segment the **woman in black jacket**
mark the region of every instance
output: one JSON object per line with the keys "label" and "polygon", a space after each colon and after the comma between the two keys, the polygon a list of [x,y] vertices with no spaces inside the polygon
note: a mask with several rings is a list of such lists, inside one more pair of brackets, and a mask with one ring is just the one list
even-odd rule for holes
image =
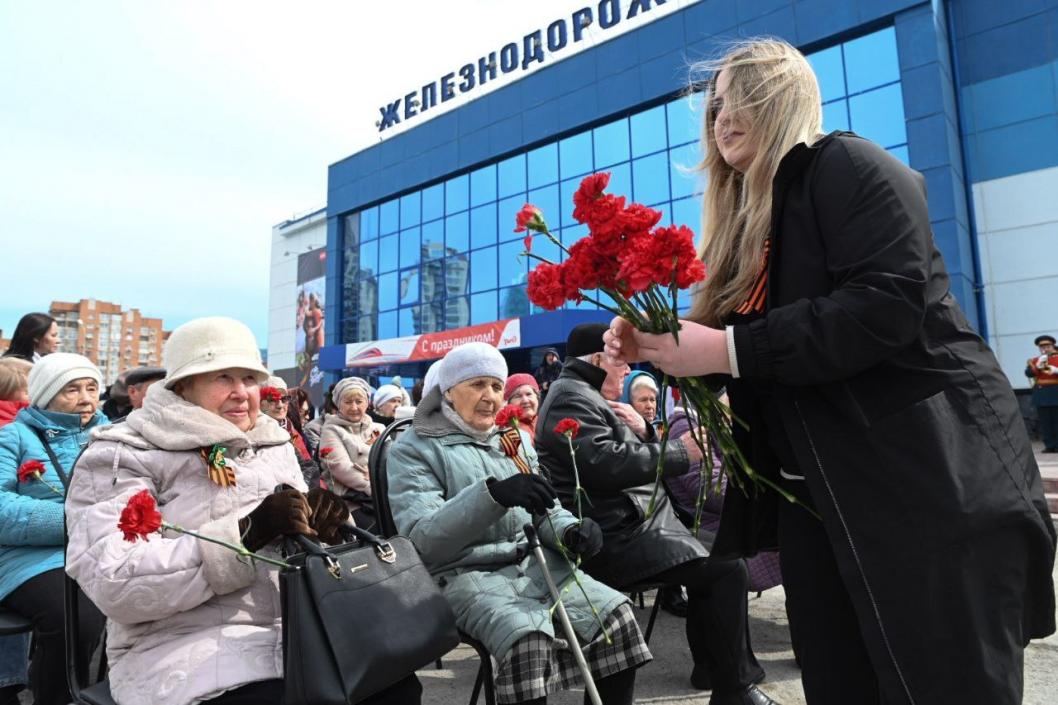
{"label": "woman in black jacket", "polygon": [[38,361],[41,357],[57,351],[60,341],[58,325],[53,317],[44,313],[30,313],[23,316],[19,321],[15,329],[9,348],[4,352],[3,356],[14,356],[32,363]]}
{"label": "woman in black jacket", "polygon": [[969,324],[949,290],[949,278],[933,240],[922,177],[877,146],[848,132],[822,136],[819,88],[805,57],[781,41],[754,40],[737,47],[712,67],[703,136],[708,176],[702,254],[710,273],[678,338],[641,334],[620,318],[606,335],[608,354],[629,362],[645,360],[675,376],[725,374],[734,413],[749,424],[749,432],[735,424],[736,438],[754,468],[785,486],[822,519],[766,491],[728,492],[714,554],[750,555],[779,545],[791,623],[797,624],[805,693],[810,704],[1020,703],[1023,647],[1055,630],[1052,570],[1056,545],[1039,474],[1014,395],[993,354]]}

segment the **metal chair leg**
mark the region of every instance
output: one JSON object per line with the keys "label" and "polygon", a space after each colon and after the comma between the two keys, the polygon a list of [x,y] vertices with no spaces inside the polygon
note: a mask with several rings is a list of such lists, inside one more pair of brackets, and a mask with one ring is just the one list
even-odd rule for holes
{"label": "metal chair leg", "polygon": [[656,619],[661,603],[660,594],[661,588],[659,588],[655,596],[655,600],[648,623],[647,629],[644,636],[644,640],[648,645],[655,623]]}
{"label": "metal chair leg", "polygon": [[[478,670],[469,703],[469,705],[477,705],[478,697],[482,687],[485,664],[481,663]],[[488,700],[488,696],[486,693],[486,700]]]}

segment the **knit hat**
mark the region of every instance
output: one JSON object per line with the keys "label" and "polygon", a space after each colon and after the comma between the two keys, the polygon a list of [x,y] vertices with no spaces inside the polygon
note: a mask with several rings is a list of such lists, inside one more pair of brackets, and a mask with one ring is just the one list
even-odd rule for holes
{"label": "knit hat", "polygon": [[580,357],[585,355],[604,352],[603,334],[608,330],[609,326],[603,323],[586,323],[575,326],[569,333],[566,352],[568,357]]}
{"label": "knit hat", "polygon": [[437,360],[431,364],[427,370],[423,380],[423,389],[422,394],[424,398],[437,383],[437,376],[441,366],[441,360]]}
{"label": "knit hat", "polygon": [[341,379],[334,387],[331,395],[334,406],[339,406],[344,393],[350,389],[356,387],[361,389],[369,401],[372,397],[372,388],[365,380],[359,377],[354,376]]}
{"label": "knit hat", "polygon": [[502,381],[506,381],[508,369],[506,361],[496,347],[486,343],[478,342],[470,342],[455,348],[448,352],[442,360],[437,375],[437,381],[441,391],[446,392],[458,383],[475,377],[484,376],[494,377]]}
{"label": "knit hat", "polygon": [[264,384],[264,386],[273,387],[282,391],[287,391],[288,387],[286,381],[282,378],[275,375],[270,375]]}
{"label": "knit hat", "polygon": [[503,396],[505,403],[514,394],[515,390],[522,386],[527,385],[531,386],[539,395],[540,390],[537,382],[532,375],[524,373],[517,373],[508,378],[504,388]]}
{"label": "knit hat", "polygon": [[1034,345],[1038,346],[1044,343],[1049,343],[1053,345],[1057,342],[1054,337],[1050,335],[1045,334],[1037,337],[1034,341]]}
{"label": "knit hat", "polygon": [[172,332],[165,346],[163,355],[167,372],[164,384],[166,389],[172,389],[178,381],[199,374],[231,368],[240,368],[250,370],[257,374],[260,381],[267,379],[269,373],[262,363],[256,339],[248,327],[239,321],[224,317],[206,317],[193,320],[178,327]]}
{"label": "knit hat", "polygon": [[77,379],[88,378],[94,379],[98,385],[102,385],[102,376],[97,367],[87,358],[78,354],[57,352],[44,356],[33,367],[28,376],[28,393],[33,407],[45,408],[67,384]]}
{"label": "knit hat", "polygon": [[375,392],[373,398],[373,406],[377,410],[380,406],[393,399],[400,399],[403,403],[403,392],[401,388],[392,384],[386,384],[380,386]]}

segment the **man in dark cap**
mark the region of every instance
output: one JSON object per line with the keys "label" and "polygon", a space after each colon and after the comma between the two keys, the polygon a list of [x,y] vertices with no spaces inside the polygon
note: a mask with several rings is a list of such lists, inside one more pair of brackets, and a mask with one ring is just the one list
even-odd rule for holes
{"label": "man in dark cap", "polygon": [[1025,372],[1026,376],[1033,380],[1033,387],[1032,401],[1037,410],[1040,434],[1044,445],[1043,453],[1058,453],[1058,348],[1056,348],[1056,339],[1050,335],[1040,335],[1034,341],[1040,354],[1029,359]]}
{"label": "man in dark cap", "polygon": [[562,369],[562,363],[558,352],[554,347],[545,349],[543,363],[534,371],[533,375],[537,382],[540,388],[541,398],[545,397],[551,385],[558,377]]}
{"label": "man in dark cap", "polygon": [[[747,634],[747,571],[743,560],[710,560],[708,550],[676,517],[663,490],[657,495],[654,513],[646,518],[662,447],[652,428],[629,406],[616,403],[629,370],[627,364],[613,365],[602,352],[606,323],[577,325],[568,336],[566,362],[538,412],[535,443],[541,466],[545,468],[565,508],[595,520],[604,531],[603,551],[581,565],[590,575],[620,590],[636,584],[686,585],[689,597],[686,631],[694,666],[690,681],[695,688],[713,690],[709,705],[766,705],[774,702],[753,685],[765,675],[749,649]],[[684,474],[702,455],[689,434],[667,444],[662,471],[664,476]],[[566,437],[554,431],[556,425],[567,417],[579,422],[579,431],[573,441],[576,467],[585,496],[578,507],[574,469]]]}
{"label": "man in dark cap", "polygon": [[123,423],[131,411],[141,408],[148,388],[155,382],[163,379],[166,374],[165,368],[151,367],[139,367],[127,371],[122,374],[128,405],[125,414],[112,420],[113,423]]}

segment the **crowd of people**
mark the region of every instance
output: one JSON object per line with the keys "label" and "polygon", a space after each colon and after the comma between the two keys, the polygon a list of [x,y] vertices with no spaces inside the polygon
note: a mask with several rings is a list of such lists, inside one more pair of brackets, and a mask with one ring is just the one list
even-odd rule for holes
{"label": "crowd of people", "polygon": [[[821,134],[819,88],[805,57],[782,41],[759,40],[740,45],[709,69],[703,138],[708,176],[702,255],[711,271],[677,337],[639,331],[623,318],[573,327],[563,349],[545,349],[539,368],[512,374],[502,353],[484,342],[460,345],[432,365],[409,392],[398,377],[378,386],[352,375],[333,384],[317,414],[305,394],[264,368],[252,331],[232,318],[199,318],[177,327],[166,342],[162,367],[129,370],[105,392],[99,369],[85,356],[58,351],[58,326],[44,313],[24,316],[0,365],[0,605],[31,621],[34,635],[0,637],[0,705],[7,705],[27,683],[37,705],[66,704],[63,571],[80,585],[79,640],[69,648],[83,668],[105,632],[107,679],[117,704],[283,703],[283,624],[277,567],[165,526],[143,541],[117,528],[132,497],[153,496],[165,521],[277,559],[289,535],[335,545],[350,522],[370,531],[380,520],[368,459],[390,423],[412,420],[386,450],[387,505],[399,532],[411,540],[466,635],[483,644],[495,662],[496,702],[541,705],[552,693],[583,685],[578,649],[605,705],[634,703],[636,671],[653,658],[631,608],[629,592],[658,588],[666,609],[683,616],[692,668],[685,687],[710,691],[710,705],[774,705],[758,685],[766,676],[750,645],[747,594],[782,583],[809,704],[1020,703],[1024,646],[1054,631],[1054,534],[1027,434],[1007,379],[959,310],[932,238],[921,179],[885,151],[849,133]],[[798,500],[781,503],[776,492],[726,485],[724,460],[704,443],[695,410],[661,391],[650,369],[701,380],[729,396],[738,448],[755,470]],[[1047,450],[1056,450],[1050,390],[1058,388],[1054,339],[1044,335],[1026,373],[1035,378]],[[558,629],[545,573],[528,548],[525,525],[536,527],[548,571],[561,584],[572,633]],[[405,673],[363,703],[418,704],[423,688],[414,673]],[[703,481],[720,487],[696,514]]]}

